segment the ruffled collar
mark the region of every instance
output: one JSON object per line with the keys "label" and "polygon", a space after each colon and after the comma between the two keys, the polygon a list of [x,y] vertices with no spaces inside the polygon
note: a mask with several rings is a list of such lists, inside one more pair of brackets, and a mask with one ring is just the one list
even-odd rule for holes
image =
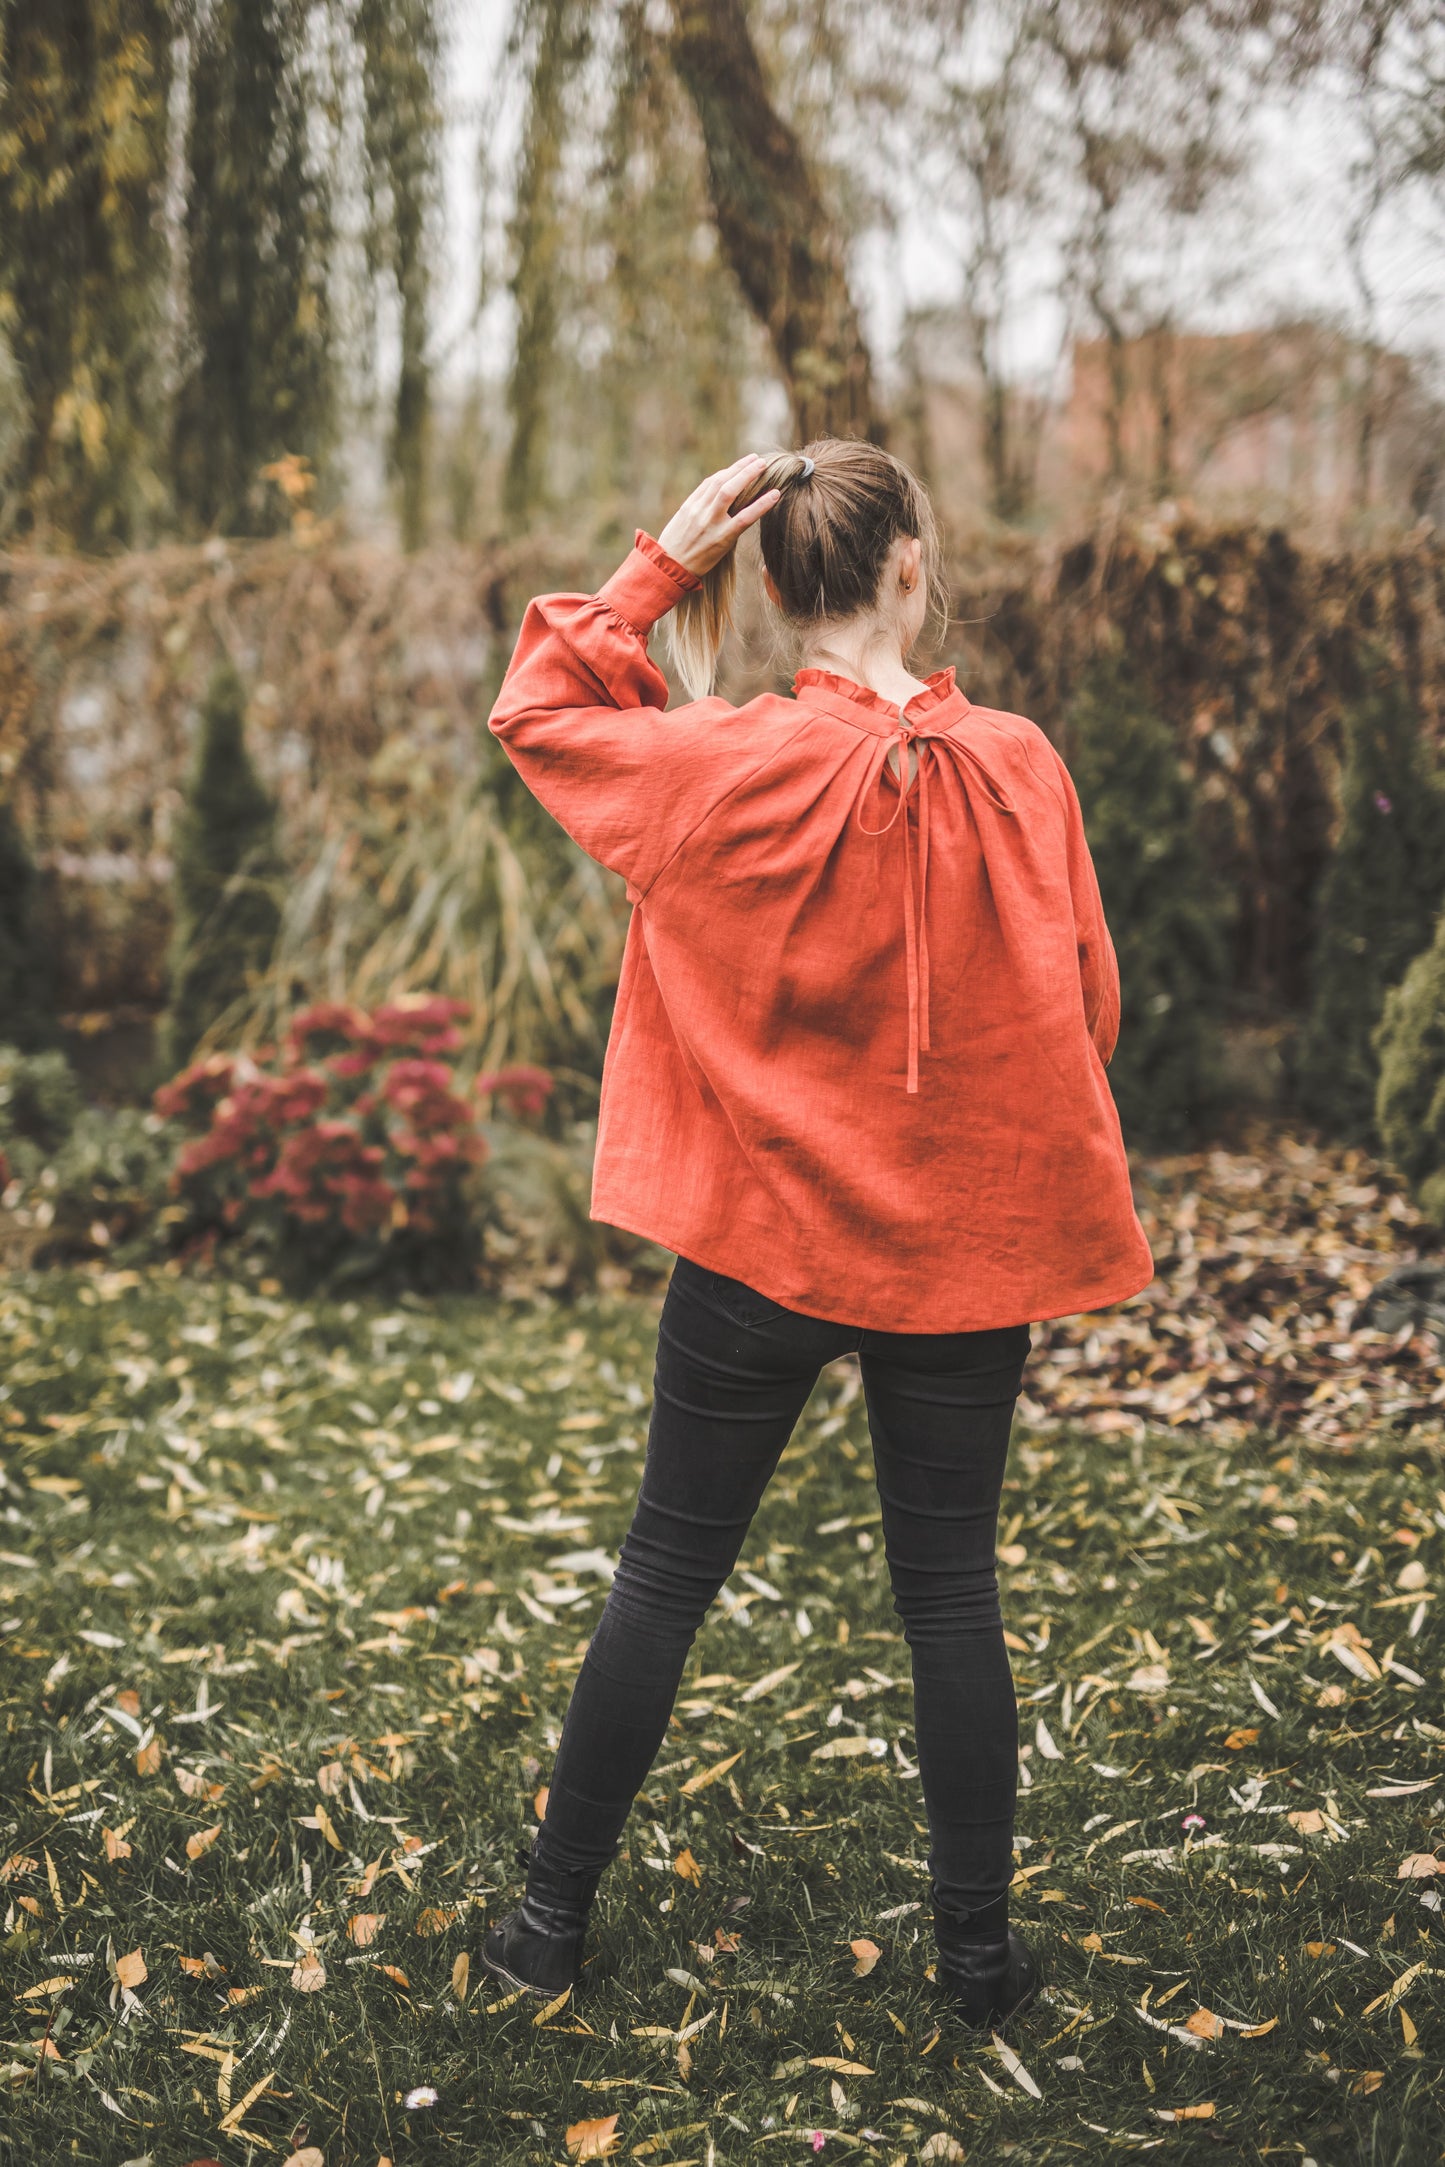
{"label": "ruffled collar", "polygon": [[[816,703],[833,707],[836,702],[844,703],[862,721],[865,714],[890,732],[898,730],[899,707],[875,691],[834,672],[815,667],[799,669],[794,679],[794,693],[799,697],[814,696]],[[925,689],[908,702],[905,710],[911,722],[922,721],[946,704],[954,705],[959,715],[968,711],[969,702],[956,686],[956,670],[951,666],[932,673],[925,681]]]}

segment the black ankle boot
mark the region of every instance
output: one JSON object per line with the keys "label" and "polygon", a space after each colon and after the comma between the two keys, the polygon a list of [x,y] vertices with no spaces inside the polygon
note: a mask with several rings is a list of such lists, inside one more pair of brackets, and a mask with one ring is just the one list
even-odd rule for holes
{"label": "black ankle boot", "polygon": [[488,1929],[483,1940],[482,1961],[486,1969],[509,1987],[552,1998],[578,1983],[586,1917],[524,1897],[519,1908]]}
{"label": "black ankle boot", "polygon": [[936,1977],[966,2024],[979,2029],[996,2029],[1029,2008],[1041,1984],[1038,1964],[1030,1945],[1006,1925],[1006,1898],[964,1919],[935,1910],[935,1932],[938,1950]]}
{"label": "black ankle boot", "polygon": [[598,1877],[594,1874],[556,1872],[544,1866],[533,1854],[529,1867],[526,1893],[519,1907],[485,1932],[481,1958],[486,1969],[508,1986],[552,1999],[578,1983],[585,1930]]}

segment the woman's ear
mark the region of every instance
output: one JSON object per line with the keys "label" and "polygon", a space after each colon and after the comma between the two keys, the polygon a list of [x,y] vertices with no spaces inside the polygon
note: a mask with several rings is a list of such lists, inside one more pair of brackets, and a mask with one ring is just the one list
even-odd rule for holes
{"label": "woman's ear", "polygon": [[776,584],[770,572],[764,566],[763,571],[763,583],[766,594],[774,607],[781,609],[781,597]]}
{"label": "woman's ear", "polygon": [[899,552],[898,566],[899,586],[905,594],[911,594],[916,588],[922,575],[922,542],[917,536],[904,539]]}

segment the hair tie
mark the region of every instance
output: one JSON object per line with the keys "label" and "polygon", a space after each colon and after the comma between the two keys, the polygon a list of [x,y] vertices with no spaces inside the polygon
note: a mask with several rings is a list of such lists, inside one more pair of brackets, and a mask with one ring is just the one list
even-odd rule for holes
{"label": "hair tie", "polygon": [[816,469],[816,461],[810,457],[805,457],[798,473],[794,478],[796,482],[802,482],[811,479]]}

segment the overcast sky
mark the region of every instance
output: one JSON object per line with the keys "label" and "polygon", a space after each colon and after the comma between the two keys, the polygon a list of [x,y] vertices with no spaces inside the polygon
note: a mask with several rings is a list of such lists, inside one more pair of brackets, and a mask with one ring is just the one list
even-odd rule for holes
{"label": "overcast sky", "polygon": [[[1351,291],[1342,247],[1349,214],[1349,165],[1358,148],[1358,131],[1345,100],[1319,88],[1287,108],[1267,108],[1257,121],[1258,154],[1247,191],[1200,226],[1188,328],[1232,330],[1289,315],[1348,315]],[[448,374],[470,373],[479,361],[488,375],[506,367],[507,318],[500,306],[475,323],[480,202],[478,168],[482,115],[489,110],[511,10],[510,0],[457,0],[452,34],[446,174],[447,230],[451,275],[439,330]],[[932,206],[920,199],[905,220],[901,236],[866,238],[854,257],[854,281],[878,361],[886,373],[901,321],[910,306],[947,301],[958,294],[957,249]],[[1445,352],[1445,232],[1415,209],[1383,216],[1369,248],[1368,268],[1386,341],[1411,351]],[[1039,375],[1057,361],[1063,322],[1043,257],[1024,272],[1033,293],[1016,312],[1009,362],[1018,373]]]}

